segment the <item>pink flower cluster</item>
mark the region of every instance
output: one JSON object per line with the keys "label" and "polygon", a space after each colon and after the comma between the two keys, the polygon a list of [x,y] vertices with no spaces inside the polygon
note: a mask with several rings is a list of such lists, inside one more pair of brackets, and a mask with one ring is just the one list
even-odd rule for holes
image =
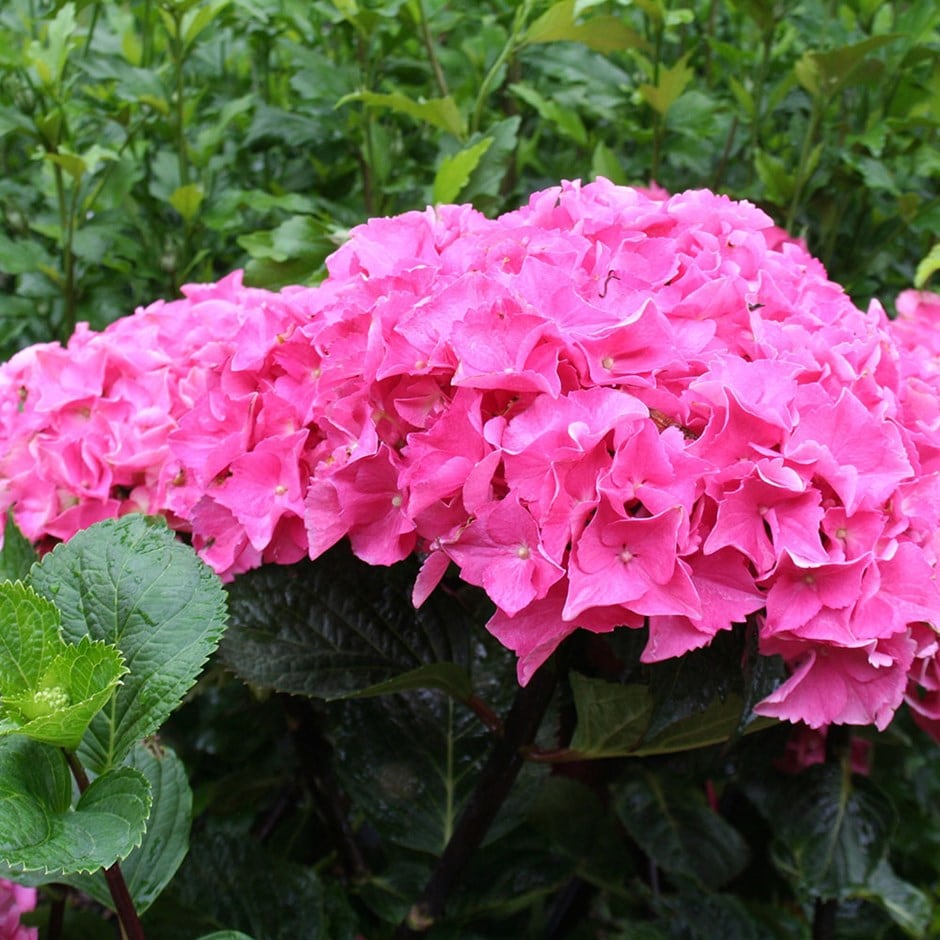
{"label": "pink flower cluster", "polygon": [[575,628],[648,627],[647,663],[685,654],[754,614],[762,651],[784,657],[791,675],[757,711],[819,727],[832,723],[887,725],[912,682],[937,695],[940,594],[935,580],[940,516],[940,412],[935,325],[891,326],[880,305],[861,312],[801,245],[785,237],[756,207],[700,190],[668,197],[597,181],[539,191],[524,208],[491,221],[470,207],[443,206],[361,225],[327,263],[329,276],[321,286],[273,293],[243,287],[237,273],[214,285],[188,287],[183,300],[156,304],[98,334],[80,329],[65,349],[52,344],[23,351],[0,371],[0,500],[30,537],[63,539],[95,520],[134,510],[164,513],[225,578],[259,565],[316,557],[343,537],[370,564],[388,565],[416,551],[424,558],[413,597],[420,605],[452,563],[497,606],[487,628],[518,655],[522,683]]}
{"label": "pink flower cluster", "polygon": [[0,879],[0,940],[38,940],[38,928],[25,927],[21,922],[21,915],[34,909],[36,905],[36,889],[22,887],[4,879]]}

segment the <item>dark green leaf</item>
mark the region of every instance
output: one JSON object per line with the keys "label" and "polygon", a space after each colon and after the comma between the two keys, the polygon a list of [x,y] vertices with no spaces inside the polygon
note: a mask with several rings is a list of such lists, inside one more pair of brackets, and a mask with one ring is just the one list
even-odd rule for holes
{"label": "dark green leaf", "polygon": [[758,921],[754,919],[740,899],[730,894],[697,892],[693,894],[689,892],[676,897],[664,897],[660,905],[665,920],[669,925],[672,936],[681,936],[690,940],[766,940],[768,934]]}
{"label": "dark green leaf", "polygon": [[[634,756],[644,756],[673,753],[725,743],[739,733],[744,710],[742,701],[738,695],[729,695],[725,700],[715,699],[705,710],[674,723],[658,735],[643,742],[632,750]],[[758,718],[747,726],[745,733],[750,733],[768,728],[777,723],[775,719]]]}
{"label": "dark green leaf", "polygon": [[629,755],[639,745],[648,725],[652,707],[648,689],[641,685],[623,685],[598,679],[592,679],[573,672],[569,676],[577,717],[577,725],[570,745],[571,749],[586,757],[595,758]]}
{"label": "dark green leaf", "polygon": [[241,834],[208,833],[193,841],[190,853],[168,892],[186,913],[186,925],[205,931],[238,931],[260,940],[297,940],[301,938],[329,938],[333,940],[352,940],[357,932],[355,918],[345,898],[336,890],[324,884],[312,868],[292,863],[269,855],[264,848]]}
{"label": "dark green leaf", "polygon": [[716,698],[723,699],[732,691],[742,687],[741,659],[743,644],[743,633],[728,631],[715,637],[710,646],[686,654],[682,657],[655,664],[650,667],[650,694],[652,698],[652,712],[645,739],[651,740],[675,723],[708,710]]}
{"label": "dark green leaf", "polygon": [[599,798],[589,787],[576,780],[562,776],[552,776],[547,779],[534,804],[529,819],[532,826],[549,841],[553,854],[559,854],[568,861],[569,873],[599,887],[606,887],[616,891],[633,868],[632,861],[626,854],[609,809],[602,806]]}
{"label": "dark green leaf", "polygon": [[932,907],[930,898],[915,886],[899,877],[894,871],[886,859],[882,859],[870,876],[866,887],[861,893],[862,897],[872,900],[884,909],[895,923],[911,937],[925,937],[930,922]]}
{"label": "dark green leaf", "polygon": [[[396,845],[437,856],[448,842],[462,808],[475,787],[482,763],[491,745],[490,735],[468,708],[434,691],[419,691],[380,699],[353,701],[332,706],[329,712],[337,718],[333,731],[337,757],[337,772],[347,792],[382,838]],[[531,784],[541,776],[540,768],[528,767],[487,837],[493,840],[521,823],[532,796]]]}
{"label": "dark green leaf", "polygon": [[652,861],[667,872],[690,877],[707,890],[713,890],[727,883],[746,867],[749,855],[747,845],[739,833],[708,805],[700,788],[675,778],[646,772],[622,784],[617,791],[615,805],[618,815],[632,837]]}
{"label": "dark green leaf", "polygon": [[8,580],[12,581],[25,580],[37,556],[32,544],[23,535],[14,522],[12,513],[8,512],[6,516],[2,550],[0,550],[0,581]]}
{"label": "dark green leaf", "polygon": [[371,567],[353,556],[345,543],[336,546],[314,563],[304,562],[288,567],[267,566],[238,578],[229,588],[232,624],[221,647],[224,660],[244,679],[269,688],[330,699],[346,696],[409,674],[423,684],[459,693],[467,687],[453,663],[466,664],[472,623],[457,600],[437,592],[416,612],[409,598],[417,566],[409,560],[391,568]]}
{"label": "dark green leaf", "polygon": [[851,777],[838,765],[826,764],[812,767],[792,779],[770,804],[776,837],[773,849],[775,863],[803,891],[814,897],[840,899],[856,895],[865,887],[885,856],[888,840],[894,824],[892,806],[876,787],[864,779]]}

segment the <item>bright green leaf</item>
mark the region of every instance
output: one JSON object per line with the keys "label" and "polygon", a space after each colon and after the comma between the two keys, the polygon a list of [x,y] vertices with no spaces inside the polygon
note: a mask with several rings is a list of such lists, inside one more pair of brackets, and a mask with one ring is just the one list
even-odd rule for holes
{"label": "bright green leaf", "polygon": [[337,108],[351,101],[361,101],[366,107],[385,109],[404,114],[418,121],[426,123],[445,131],[461,140],[466,134],[466,125],[453,97],[434,98],[417,101],[399,92],[385,94],[367,91],[348,94],[337,102]]}
{"label": "bright green leaf", "polygon": [[218,642],[225,625],[225,595],[217,576],[186,546],[178,541],[162,520],[132,515],[91,525],[46,555],[34,568],[30,579],[37,591],[54,600],[61,613],[65,638],[76,641],[86,634],[117,647],[122,653],[129,671],[107,708],[95,717],[80,746],[79,754],[84,764],[98,774],[119,764],[139,740],[154,732],[180,703]]}
{"label": "bright green leaf", "polygon": [[587,145],[587,132],[581,119],[577,112],[571,109],[563,107],[556,102],[545,98],[531,86],[521,83],[516,83],[510,86],[511,91],[535,109],[543,119],[555,125],[561,133],[583,146]]}
{"label": "bright green leaf", "polygon": [[757,118],[756,107],[753,96],[743,83],[732,75],[727,76],[729,88],[748,119],[753,121]]}
{"label": "bright green leaf", "polygon": [[455,202],[469,179],[471,174],[493,142],[491,137],[484,138],[452,155],[444,158],[435,176],[432,198],[435,204]]}
{"label": "bright green leaf", "polygon": [[5,713],[0,728],[0,734],[19,733],[41,742],[72,749],[77,746],[93,718],[109,700],[126,670],[120,652],[113,646],[84,637],[75,645],[59,642],[55,656],[32,688],[16,693],[3,695],[2,709]]}
{"label": "bright green leaf", "polygon": [[661,115],[665,116],[669,109],[681,95],[692,79],[694,74],[693,69],[687,63],[692,53],[687,53],[670,68],[661,67],[656,85],[641,84],[638,89],[641,95],[650,106]]}
{"label": "bright green leaf", "polygon": [[142,774],[128,767],[116,769],[94,780],[72,807],[72,785],[64,755],[60,750],[17,736],[0,741],[0,861],[14,871],[56,876],[78,872],[91,872],[124,858],[140,843],[150,808],[149,784]]}
{"label": "bright green leaf", "polygon": [[47,161],[61,167],[76,182],[80,182],[88,169],[87,163],[81,155],[71,153],[63,149],[58,152],[47,152],[42,155]]}
{"label": "bright green leaf", "polygon": [[591,178],[603,177],[619,185],[626,185],[628,181],[620,161],[615,152],[606,144],[602,141],[598,141],[593,151],[591,165]]}
{"label": "bright green leaf", "polygon": [[182,18],[180,28],[184,46],[191,46],[202,32],[213,22],[222,10],[230,4],[232,0],[213,0],[207,3],[201,2],[188,10]]}
{"label": "bright green leaf", "polygon": [[758,176],[766,191],[769,200],[778,205],[786,205],[791,198],[795,185],[795,178],[783,160],[763,150],[757,150],[754,154],[754,163]]}
{"label": "bright green leaf", "polygon": [[626,26],[622,19],[614,16],[596,16],[577,23],[576,5],[575,0],[560,0],[534,21],[527,30],[522,41],[528,45],[560,41],[573,41],[582,43],[592,49],[605,54],[626,49],[645,48],[649,45],[638,33]]}
{"label": "bright green leaf", "polygon": [[197,214],[204,198],[204,191],[201,185],[197,183],[192,183],[175,189],[168,199],[172,206],[187,223],[192,221]]}
{"label": "bright green leaf", "polygon": [[60,614],[55,605],[21,582],[2,582],[0,586],[0,694],[4,697],[35,689],[41,677],[49,667],[63,644],[60,633]]}
{"label": "bright green leaf", "polygon": [[63,5],[53,19],[49,21],[46,29],[45,42],[33,41],[29,44],[27,56],[43,84],[47,86],[56,86],[61,82],[71,46],[76,41],[77,23],[74,3],[69,2]]}
{"label": "bright green leaf", "polygon": [[0,271],[15,275],[38,270],[44,264],[50,264],[52,259],[46,248],[37,241],[23,237],[13,240],[0,232]]}
{"label": "bright green leaf", "polygon": [[273,230],[254,232],[239,237],[238,244],[255,259],[269,259],[279,263],[308,258],[312,253],[318,256],[323,251],[335,247],[323,225],[310,215],[294,215],[284,221]]}
{"label": "bright green leaf", "polygon": [[[192,808],[192,793],[189,786],[185,767],[172,750],[156,745],[139,744],[130,755],[128,765],[143,774],[151,788],[152,804],[142,842],[121,862],[122,873],[137,911],[141,913],[153,903],[176,873],[188,850]],[[65,882],[89,895],[104,906],[113,908],[113,899],[102,873],[65,878]]]}
{"label": "bright green leaf", "polygon": [[914,280],[914,286],[919,289],[922,289],[933,275],[940,269],[940,243],[936,243],[931,249],[927,256],[920,261],[916,269]]}
{"label": "bright green leaf", "polygon": [[815,98],[829,99],[864,73],[860,69],[870,53],[891,43],[900,38],[898,34],[889,34],[870,37],[857,43],[822,52],[812,51],[805,52],[795,65],[794,69],[797,79],[804,89]]}
{"label": "bright green leaf", "polygon": [[66,643],[61,636],[59,612],[53,603],[22,582],[0,582],[0,735],[21,734],[41,742],[71,748],[77,746],[94,715],[105,705],[126,670],[118,649],[84,636],[77,645]]}

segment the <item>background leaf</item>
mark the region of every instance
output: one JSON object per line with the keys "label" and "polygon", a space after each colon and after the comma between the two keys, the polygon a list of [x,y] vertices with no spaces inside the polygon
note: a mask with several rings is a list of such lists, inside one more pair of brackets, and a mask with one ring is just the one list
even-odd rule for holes
{"label": "background leaf", "polygon": [[776,837],[773,849],[774,862],[804,891],[815,897],[839,899],[852,896],[865,886],[885,856],[889,836],[894,824],[894,814],[890,804],[877,788],[862,778],[852,778],[835,763],[811,767],[783,787],[765,807],[772,814]]}
{"label": "background leaf", "polygon": [[653,862],[668,872],[693,878],[703,889],[713,890],[726,884],[746,867],[749,856],[747,845],[739,833],[707,804],[702,791],[687,783],[668,776],[646,772],[618,786],[615,803],[618,816],[631,835]]}
{"label": "background leaf", "polygon": [[0,581],[8,580],[12,581],[25,580],[37,556],[32,544],[25,538],[14,522],[13,513],[7,511],[3,539],[3,546],[0,552]]}
{"label": "background leaf", "polygon": [[652,704],[647,687],[642,685],[623,685],[599,679],[592,679],[573,672],[569,676],[577,717],[577,725],[570,745],[571,749],[589,758],[594,758],[629,755],[640,744],[649,722]]}
{"label": "background leaf", "polygon": [[177,880],[145,917],[144,922],[148,940],[178,940],[201,937],[208,932],[241,932],[256,940],[292,940],[321,937],[333,940],[352,940],[356,933],[356,920],[341,892],[325,885],[313,868],[288,862],[271,855],[261,846],[240,834],[209,830],[195,839]]}

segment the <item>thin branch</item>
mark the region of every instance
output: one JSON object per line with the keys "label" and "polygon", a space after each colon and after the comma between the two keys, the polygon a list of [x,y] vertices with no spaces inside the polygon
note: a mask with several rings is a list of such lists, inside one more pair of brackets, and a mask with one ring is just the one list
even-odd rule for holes
{"label": "thin branch", "polygon": [[[147,940],[119,865],[115,864],[103,871],[118,917],[123,935],[129,940]],[[71,771],[80,793],[84,793],[90,784],[85,770],[74,751],[63,749]]]}
{"label": "thin branch", "polygon": [[556,687],[559,668],[554,656],[533,677],[527,686],[520,688],[505,722],[503,735],[496,740],[492,751],[480,774],[477,785],[464,809],[444,850],[421,896],[412,907],[396,934],[397,940],[417,937],[436,923],[444,912],[448,900],[471,857],[481,844],[507,797],[524,763],[524,751],[532,742],[541,724]]}

